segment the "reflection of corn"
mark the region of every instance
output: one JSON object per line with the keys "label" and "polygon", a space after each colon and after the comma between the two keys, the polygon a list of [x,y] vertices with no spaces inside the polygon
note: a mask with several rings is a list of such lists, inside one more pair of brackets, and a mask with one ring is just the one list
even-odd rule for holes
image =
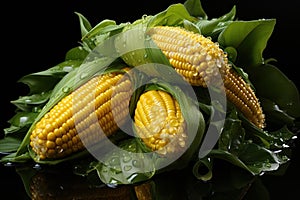
{"label": "reflection of corn", "polygon": [[49,172],[46,171],[35,174],[31,179],[30,186],[30,195],[32,200],[65,200],[69,199],[100,200],[131,200],[134,192],[132,187],[126,185],[115,188],[110,188],[103,185],[102,187],[95,187],[88,182],[85,178],[71,174],[67,172]]}
{"label": "reflection of corn", "polygon": [[51,158],[60,158],[83,149],[86,144],[90,145],[100,141],[105,136],[99,130],[100,126],[107,137],[117,131],[119,125],[123,123],[128,111],[128,107],[132,89],[130,80],[127,78],[122,78],[124,74],[114,72],[95,77],[64,98],[49,111],[36,125],[34,130],[32,131],[30,145],[40,159]]}
{"label": "reflection of corn", "polygon": [[179,27],[158,26],[150,29],[148,33],[156,44],[168,58],[170,63],[179,74],[193,86],[201,86],[206,87],[210,85],[217,84],[221,81],[218,78],[219,74],[222,77],[228,99],[252,122],[259,128],[264,128],[264,115],[259,102],[253,90],[230,66],[226,55],[220,47],[216,43],[200,34],[198,34],[191,32]]}
{"label": "reflection of corn", "polygon": [[148,147],[152,150],[157,150],[157,152],[164,155],[168,153],[180,152],[180,150],[186,146],[186,125],[178,103],[170,94],[164,91],[158,90],[149,90],[142,94],[138,100],[135,112],[134,118],[136,130],[138,135]]}
{"label": "reflection of corn", "polygon": [[138,200],[151,200],[155,199],[154,195],[155,195],[153,186],[152,182],[145,182],[143,183],[142,183],[138,185],[134,186],[135,193],[137,197]]}

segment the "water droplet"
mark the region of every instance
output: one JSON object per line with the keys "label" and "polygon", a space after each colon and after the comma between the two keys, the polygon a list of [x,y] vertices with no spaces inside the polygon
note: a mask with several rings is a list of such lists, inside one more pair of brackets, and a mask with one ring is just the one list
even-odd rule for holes
{"label": "water droplet", "polygon": [[285,148],[289,148],[290,146],[286,144],[283,144],[282,147]]}
{"label": "water droplet", "polygon": [[24,116],[22,117],[20,117],[20,123],[25,123],[28,119],[28,117]]}
{"label": "water droplet", "polygon": [[35,169],[41,170],[39,169],[41,169],[41,165],[40,164],[36,164],[32,167]]}
{"label": "water droplet", "polygon": [[71,66],[64,66],[63,69],[63,71],[68,72],[72,71],[73,69],[73,67]]}
{"label": "water droplet", "polygon": [[26,98],[25,103],[31,103],[32,102],[31,99],[27,99]]}
{"label": "water droplet", "polygon": [[62,90],[64,93],[68,93],[70,91],[70,87],[63,87]]}
{"label": "water droplet", "polygon": [[132,168],[133,167],[129,165],[125,165],[127,166],[124,166],[124,170],[126,171],[130,171]]}
{"label": "water droplet", "polygon": [[123,157],[123,162],[125,162],[125,163],[130,161],[132,158],[130,156],[127,156]]}
{"label": "water droplet", "polygon": [[11,167],[15,165],[11,162],[8,162],[3,165],[6,167]]}
{"label": "water droplet", "polygon": [[142,16],[142,20],[143,19],[147,18],[147,14],[145,14]]}
{"label": "water droplet", "polygon": [[198,72],[194,72],[192,75],[195,77],[198,76]]}
{"label": "water droplet", "polygon": [[111,164],[109,165],[115,166],[120,164],[120,162],[118,158],[116,157],[114,158],[112,158],[109,163]]}
{"label": "water droplet", "polygon": [[132,163],[133,166],[137,168],[141,167],[141,163],[137,160],[133,160]]}
{"label": "water droplet", "polygon": [[80,75],[80,79],[85,79],[88,75],[89,74],[84,72]]}
{"label": "water droplet", "polygon": [[117,188],[118,185],[115,183],[110,183],[106,184],[108,186],[106,187],[113,188]]}
{"label": "water droplet", "polygon": [[271,168],[271,164],[270,163],[266,163],[265,166],[265,167],[270,168]]}

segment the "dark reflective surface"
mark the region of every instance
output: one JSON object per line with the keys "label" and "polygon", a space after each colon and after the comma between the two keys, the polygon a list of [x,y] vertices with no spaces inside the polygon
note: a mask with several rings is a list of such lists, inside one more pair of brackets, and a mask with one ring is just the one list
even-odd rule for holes
{"label": "dark reflective surface", "polygon": [[[121,185],[113,188],[102,184],[96,176],[84,177],[72,174],[72,167],[68,165],[48,166],[35,165],[34,163],[24,165],[6,166],[1,165],[1,196],[16,199],[50,200],[55,199],[93,199],[153,200],[178,199],[182,200],[213,199],[231,200],[238,199],[262,199],[266,200],[279,199],[293,199],[298,193],[299,184],[297,180],[299,164],[295,162],[291,162],[284,176],[265,174],[259,177],[254,177],[245,171],[218,160],[214,172],[214,178],[208,182],[204,182],[196,179],[191,173],[191,169],[187,168],[179,171],[173,171],[157,175],[149,181],[134,185]],[[299,156],[298,151],[293,156]],[[294,161],[300,160],[296,158]]]}
{"label": "dark reflective surface", "polygon": [[[172,3],[183,3],[184,1],[125,1],[109,1],[105,2],[101,1],[53,1],[44,1],[39,3],[24,1],[17,2],[13,1],[6,2],[1,8],[9,12],[1,12],[2,22],[2,29],[1,34],[3,48],[2,59],[2,70],[1,88],[2,92],[0,100],[1,109],[0,113],[1,131],[7,127],[6,121],[11,117],[15,108],[9,103],[20,95],[27,93],[27,88],[17,84],[17,80],[26,74],[50,67],[60,62],[64,57],[66,51],[77,44],[80,39],[79,23],[75,11],[83,13],[94,25],[102,19],[115,19],[118,23],[135,20],[145,14],[154,14],[163,10]],[[171,199],[185,199],[187,192],[191,195],[189,199],[235,199],[231,196],[247,199],[295,199],[294,197],[299,195],[300,184],[298,179],[300,164],[299,140],[298,138],[291,161],[284,176],[278,176],[265,174],[254,181],[250,178],[234,189],[229,183],[233,181],[233,176],[219,176],[224,182],[218,183],[214,190],[216,195],[211,196],[211,184],[194,181],[192,177],[181,172],[175,172],[159,176],[154,181],[156,186],[154,191],[160,195],[161,199],[171,196]],[[298,27],[298,8],[295,1],[290,0],[275,2],[270,0],[236,1],[208,0],[201,0],[210,17],[214,17],[227,12],[233,5],[237,5],[237,16],[242,19],[277,18],[275,29],[265,53],[266,57],[275,57],[278,61],[282,71],[299,86],[298,72],[296,70],[299,65],[297,60],[299,52],[298,48],[300,44],[297,34],[296,27]],[[81,195],[82,199],[96,199],[90,194],[95,194],[98,199],[107,199],[107,194],[101,193],[107,191],[97,188],[89,188],[81,177],[75,177],[69,174],[42,170],[33,177],[29,169],[25,174],[32,178],[32,193],[36,192],[36,196],[49,194],[49,199],[76,199]],[[1,199],[30,199],[23,184],[22,178],[14,166],[6,167],[0,165],[0,183]],[[139,194],[131,187],[126,187],[123,192],[137,198]],[[226,175],[231,175],[225,166],[221,171]],[[107,193],[115,194],[116,190]],[[220,164],[220,169],[224,166]]]}

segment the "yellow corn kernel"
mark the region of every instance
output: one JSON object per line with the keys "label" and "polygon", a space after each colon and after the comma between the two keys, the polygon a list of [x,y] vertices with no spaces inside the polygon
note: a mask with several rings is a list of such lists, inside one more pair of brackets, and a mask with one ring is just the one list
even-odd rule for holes
{"label": "yellow corn kernel", "polygon": [[222,49],[220,49],[218,45],[208,38],[207,38],[202,35],[191,32],[179,27],[163,26],[157,26],[149,29],[148,33],[157,46],[159,47],[169,60],[170,63],[178,73],[182,75],[189,83],[195,86],[201,86],[205,87],[213,81],[215,77],[219,76],[219,70],[224,67],[228,67],[228,60]]}
{"label": "yellow corn kernel", "polygon": [[[109,136],[117,131],[119,126],[123,124],[128,113],[128,108],[132,90],[132,84],[128,77],[121,73],[113,72],[94,77],[86,83],[81,86],[65,97],[50,110],[36,125],[30,136],[30,146],[37,155],[39,159],[54,158],[61,158],[73,153],[84,149],[86,144],[92,145],[98,142],[105,136]],[[103,132],[100,131],[100,126]]]}
{"label": "yellow corn kernel", "polygon": [[[178,73],[182,75],[185,80],[194,86],[208,87],[210,85],[218,85],[222,81],[224,82],[225,91],[229,101],[231,101],[244,115],[247,119],[260,128],[265,128],[265,117],[259,101],[250,85],[245,82],[231,67],[228,61],[227,54],[220,48],[218,44],[200,34],[195,33],[184,29],[180,27],[162,26],[157,26],[149,29],[148,33],[154,42],[162,51],[169,60],[170,63]],[[219,76],[223,80],[219,80]]]}
{"label": "yellow corn kernel", "polygon": [[168,93],[164,91],[158,90],[149,90],[142,94],[138,100],[135,112],[134,119],[134,125],[136,129],[137,135],[141,138],[145,145],[149,147],[152,150],[164,155],[171,153],[181,152],[186,146],[186,124],[180,109],[178,102]]}

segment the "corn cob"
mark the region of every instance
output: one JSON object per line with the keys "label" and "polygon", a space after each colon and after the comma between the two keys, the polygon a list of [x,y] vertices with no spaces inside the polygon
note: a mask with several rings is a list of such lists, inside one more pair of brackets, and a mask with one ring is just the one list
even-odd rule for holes
{"label": "corn cob", "polygon": [[179,27],[157,26],[149,29],[148,33],[154,42],[162,51],[169,60],[170,63],[178,73],[182,75],[184,79],[194,86],[208,87],[210,85],[218,84],[220,81],[218,76],[221,75],[227,97],[244,115],[247,118],[259,128],[264,128],[265,124],[265,118],[259,101],[250,85],[245,82],[242,77],[237,74],[232,68],[228,61],[227,54],[220,48],[218,44],[200,34],[197,34]]}
{"label": "corn cob", "polygon": [[178,102],[168,93],[164,91],[158,90],[150,90],[143,93],[140,97],[137,103],[134,116],[134,125],[137,131],[137,135],[141,138],[145,145],[153,151],[157,151],[159,154],[164,155],[177,152],[180,153],[182,149],[186,147],[186,140],[187,136],[186,131],[186,123],[181,112]]}
{"label": "corn cob", "polygon": [[[124,76],[125,73],[111,72],[94,77],[65,97],[48,112],[40,121],[36,123],[35,127],[30,136],[30,146],[37,155],[39,159],[52,158],[61,158],[84,149],[84,144],[93,144],[100,141],[105,135],[109,136],[117,131],[118,125],[122,125],[127,114],[127,110],[131,94],[132,86],[131,82],[127,76]],[[99,125],[104,133],[104,135],[99,129]]]}

